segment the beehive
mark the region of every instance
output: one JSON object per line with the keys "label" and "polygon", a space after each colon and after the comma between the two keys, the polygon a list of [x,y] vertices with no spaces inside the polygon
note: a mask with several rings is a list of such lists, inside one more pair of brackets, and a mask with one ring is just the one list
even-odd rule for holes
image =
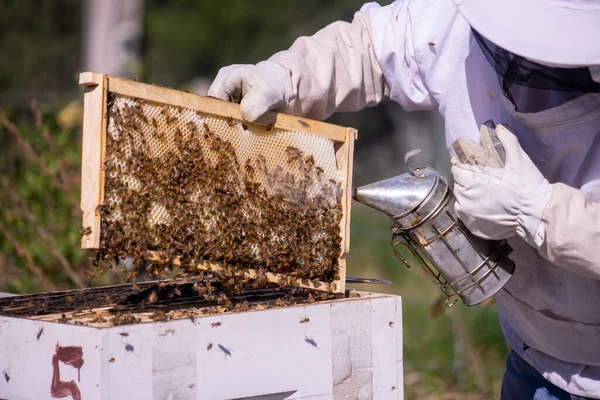
{"label": "beehive", "polygon": [[104,250],[107,257],[121,258],[143,254],[145,260],[167,262],[175,265],[188,276],[199,270],[237,274],[290,285],[322,289],[339,293],[344,291],[345,259],[349,245],[350,199],[353,147],[356,130],[280,113],[269,113],[253,124],[242,120],[238,105],[211,98],[86,71],[80,75],[80,84],[86,87],[84,110],[82,172],[83,248]]}

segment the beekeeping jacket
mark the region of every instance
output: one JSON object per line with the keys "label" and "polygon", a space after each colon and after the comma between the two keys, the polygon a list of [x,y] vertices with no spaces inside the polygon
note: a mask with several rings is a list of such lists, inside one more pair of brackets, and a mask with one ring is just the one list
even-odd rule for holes
{"label": "beekeeping jacket", "polygon": [[510,126],[516,134],[522,147],[552,186],[552,196],[543,213],[545,239],[539,248],[531,247],[517,236],[507,239],[515,251],[510,255],[517,265],[514,275],[497,297],[500,324],[511,346],[552,383],[575,395],[600,398],[600,93],[590,93],[565,99],[548,91],[537,99],[556,103],[540,111],[533,108],[522,110],[502,90],[496,71],[490,64],[471,27],[461,16],[450,0],[405,0],[384,7],[367,3],[354,17],[352,23],[335,22],[313,36],[299,38],[290,49],[276,54],[268,60],[284,67],[289,76],[285,112],[323,120],[336,111],[356,111],[389,98],[397,102],[406,110],[438,110],[444,118],[447,146],[460,137],[478,142],[479,126],[488,119]]}

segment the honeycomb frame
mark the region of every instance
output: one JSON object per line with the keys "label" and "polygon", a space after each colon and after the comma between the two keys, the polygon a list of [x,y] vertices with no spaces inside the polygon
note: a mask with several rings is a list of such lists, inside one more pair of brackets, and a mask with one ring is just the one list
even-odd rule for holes
{"label": "honeycomb frame", "polygon": [[[100,249],[101,210],[105,200],[104,196],[106,145],[108,130],[108,102],[112,94],[158,103],[173,107],[181,107],[219,118],[225,118],[247,126],[268,131],[272,129],[303,133],[330,139],[334,145],[335,160],[341,183],[341,193],[342,217],[340,221],[341,251],[339,258],[339,280],[332,282],[309,281],[297,279],[290,283],[295,286],[313,288],[343,294],[345,287],[346,265],[345,261],[349,248],[352,164],[354,144],[357,134],[356,129],[339,126],[281,113],[269,112],[254,123],[243,122],[239,109],[239,105],[216,99],[92,72],[85,72],[80,75],[80,85],[86,88],[84,99],[81,205],[83,213],[83,227],[89,227],[88,234],[82,237],[81,245],[83,249]],[[205,262],[201,269],[216,271],[223,270],[219,264]],[[278,282],[282,278],[277,274],[267,273],[267,279],[272,282]],[[244,271],[248,277],[254,277],[258,274],[256,270],[248,269]],[[155,253],[149,253],[149,259],[160,257]],[[174,258],[173,263],[177,266],[178,260]]]}

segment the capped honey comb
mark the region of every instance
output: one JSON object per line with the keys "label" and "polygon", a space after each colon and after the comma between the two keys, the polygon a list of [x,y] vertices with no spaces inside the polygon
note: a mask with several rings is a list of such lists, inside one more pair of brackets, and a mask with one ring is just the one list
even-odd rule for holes
{"label": "capped honey comb", "polygon": [[229,271],[223,279],[234,278],[247,271],[246,278],[279,281],[287,285],[317,287],[336,292],[344,290],[345,263],[348,241],[350,176],[354,130],[272,112],[258,123],[247,123],[240,118],[238,105],[173,90],[92,73],[83,73],[80,82],[92,89],[85,94],[82,193],[82,208],[84,212],[82,248],[99,249],[99,259],[113,265],[128,257],[137,265],[145,267],[148,278],[195,277],[203,270]]}

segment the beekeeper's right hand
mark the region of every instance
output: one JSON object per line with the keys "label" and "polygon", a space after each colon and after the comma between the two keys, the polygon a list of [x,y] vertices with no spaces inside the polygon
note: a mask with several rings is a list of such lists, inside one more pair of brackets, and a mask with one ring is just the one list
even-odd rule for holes
{"label": "beekeeper's right hand", "polygon": [[310,37],[302,37],[296,40],[290,49],[276,54],[266,61],[253,65],[233,65],[221,69],[209,90],[208,95],[229,101],[241,102],[241,113],[243,118],[252,122],[269,110],[274,110],[315,119],[327,119],[333,112],[357,111],[365,107],[379,104],[389,93],[389,89],[375,55],[370,35],[368,18],[366,14],[357,12],[352,23],[339,21],[331,24]]}
{"label": "beekeeper's right hand", "polygon": [[286,104],[289,96],[291,81],[285,68],[274,62],[266,61],[253,65],[233,65],[222,68],[209,89],[208,95],[227,101],[240,103],[240,111],[243,118],[251,123],[269,110],[280,111]]}

